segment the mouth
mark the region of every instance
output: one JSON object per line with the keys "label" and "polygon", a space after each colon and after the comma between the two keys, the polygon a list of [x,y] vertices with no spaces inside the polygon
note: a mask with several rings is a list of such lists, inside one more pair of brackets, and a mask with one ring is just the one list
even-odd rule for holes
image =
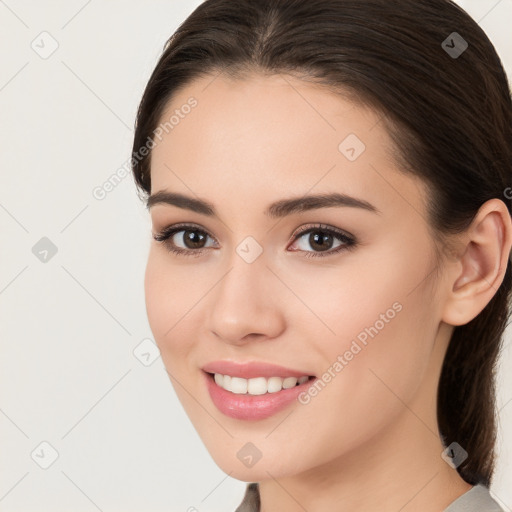
{"label": "mouth", "polygon": [[248,395],[257,396],[276,393],[299,386],[307,383],[315,378],[314,376],[306,375],[298,377],[279,377],[279,376],[246,378],[228,375],[224,375],[219,373],[206,372],[210,379],[219,387],[231,393],[239,395]]}
{"label": "mouth", "polygon": [[282,377],[278,376],[245,378],[212,372],[203,371],[206,387],[213,405],[224,415],[238,420],[253,421],[266,419],[292,406],[295,401],[298,406],[301,394],[306,392],[309,386],[313,385],[317,378],[309,375]]}

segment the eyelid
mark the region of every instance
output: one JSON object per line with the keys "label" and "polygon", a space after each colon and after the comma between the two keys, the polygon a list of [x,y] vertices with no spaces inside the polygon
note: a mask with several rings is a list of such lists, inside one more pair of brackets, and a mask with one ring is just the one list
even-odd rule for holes
{"label": "eyelid", "polygon": [[296,229],[291,236],[290,240],[293,241],[298,237],[300,237],[312,231],[318,230],[319,231],[325,231],[331,233],[335,233],[345,238],[351,239],[355,241],[355,236],[348,232],[339,228],[325,224],[321,223],[312,223],[303,225]]}
{"label": "eyelid", "polygon": [[153,233],[153,237],[156,240],[160,238],[164,238],[164,237],[168,238],[171,236],[168,236],[170,233],[175,234],[175,233],[183,230],[187,230],[187,228],[192,228],[205,233],[212,239],[216,240],[214,236],[206,229],[198,224],[192,223],[178,223],[176,224],[168,225],[160,230],[156,233]]}

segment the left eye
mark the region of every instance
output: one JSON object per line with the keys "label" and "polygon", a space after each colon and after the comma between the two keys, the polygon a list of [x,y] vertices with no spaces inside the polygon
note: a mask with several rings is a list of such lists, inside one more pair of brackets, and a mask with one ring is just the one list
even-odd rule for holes
{"label": "left eye", "polygon": [[[343,232],[337,229],[324,226],[314,226],[300,232],[295,236],[294,241],[303,239],[303,245],[299,244],[299,250],[304,251],[306,257],[324,257],[323,252],[327,255],[331,255],[355,246],[355,239]],[[306,244],[315,249],[314,251],[307,251]],[[337,239],[340,243],[333,247],[333,243]]]}
{"label": "left eye", "polygon": [[[356,242],[354,238],[338,229],[320,225],[316,225],[308,228],[297,233],[292,237],[294,242],[304,239],[299,245],[299,249],[292,249],[292,252],[305,252],[304,257],[324,257],[323,252],[327,255],[331,255],[355,246]],[[193,225],[175,225],[164,229],[163,231],[153,236],[156,241],[164,243],[170,252],[177,254],[189,256],[198,256],[202,254],[205,248],[213,247],[204,245],[207,238],[214,239],[207,232]],[[306,243],[315,250],[310,251],[305,248]],[[174,239],[181,240],[183,246],[179,246]],[[337,238],[339,245],[334,246],[334,251],[332,245]]]}

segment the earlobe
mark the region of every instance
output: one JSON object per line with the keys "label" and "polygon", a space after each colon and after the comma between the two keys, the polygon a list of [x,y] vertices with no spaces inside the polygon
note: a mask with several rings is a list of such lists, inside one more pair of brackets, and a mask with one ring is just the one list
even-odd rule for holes
{"label": "earlobe", "polygon": [[512,242],[512,223],[510,214],[505,204],[500,199],[491,199],[482,205],[470,226],[463,235],[464,249],[458,259],[458,265],[453,265],[453,270],[449,271],[447,284],[450,288],[447,292],[447,296],[444,309],[443,321],[452,325],[464,325],[477,316],[487,305],[498,290],[503,280],[510,257]]}

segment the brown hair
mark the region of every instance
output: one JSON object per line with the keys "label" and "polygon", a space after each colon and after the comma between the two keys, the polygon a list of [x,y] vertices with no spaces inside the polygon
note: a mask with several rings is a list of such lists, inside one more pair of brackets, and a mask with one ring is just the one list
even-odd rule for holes
{"label": "brown hair", "polygon": [[[165,108],[175,93],[195,79],[221,71],[237,77],[251,71],[266,73],[287,73],[345,93],[383,114],[382,122],[395,142],[400,168],[422,178],[430,187],[428,209],[429,223],[439,239],[467,228],[481,205],[491,198],[503,199],[512,184],[512,109],[509,85],[499,57],[485,33],[467,13],[450,0],[252,0],[206,0],[181,25],[168,41],[145,89],[137,114],[131,165],[139,192],[147,196],[151,191],[151,153],[141,156],[139,151],[157,128]],[[512,270],[509,264],[502,284],[482,312],[466,325],[455,327],[442,367],[437,396],[437,414],[440,433],[445,447],[455,440],[468,452],[468,458],[456,469],[467,483],[490,485],[495,461],[496,420],[495,369],[503,334],[508,320],[512,282]],[[450,48],[463,49],[463,42],[454,32],[458,33],[469,46],[459,55],[450,53]],[[510,212],[512,201],[506,200]]]}

